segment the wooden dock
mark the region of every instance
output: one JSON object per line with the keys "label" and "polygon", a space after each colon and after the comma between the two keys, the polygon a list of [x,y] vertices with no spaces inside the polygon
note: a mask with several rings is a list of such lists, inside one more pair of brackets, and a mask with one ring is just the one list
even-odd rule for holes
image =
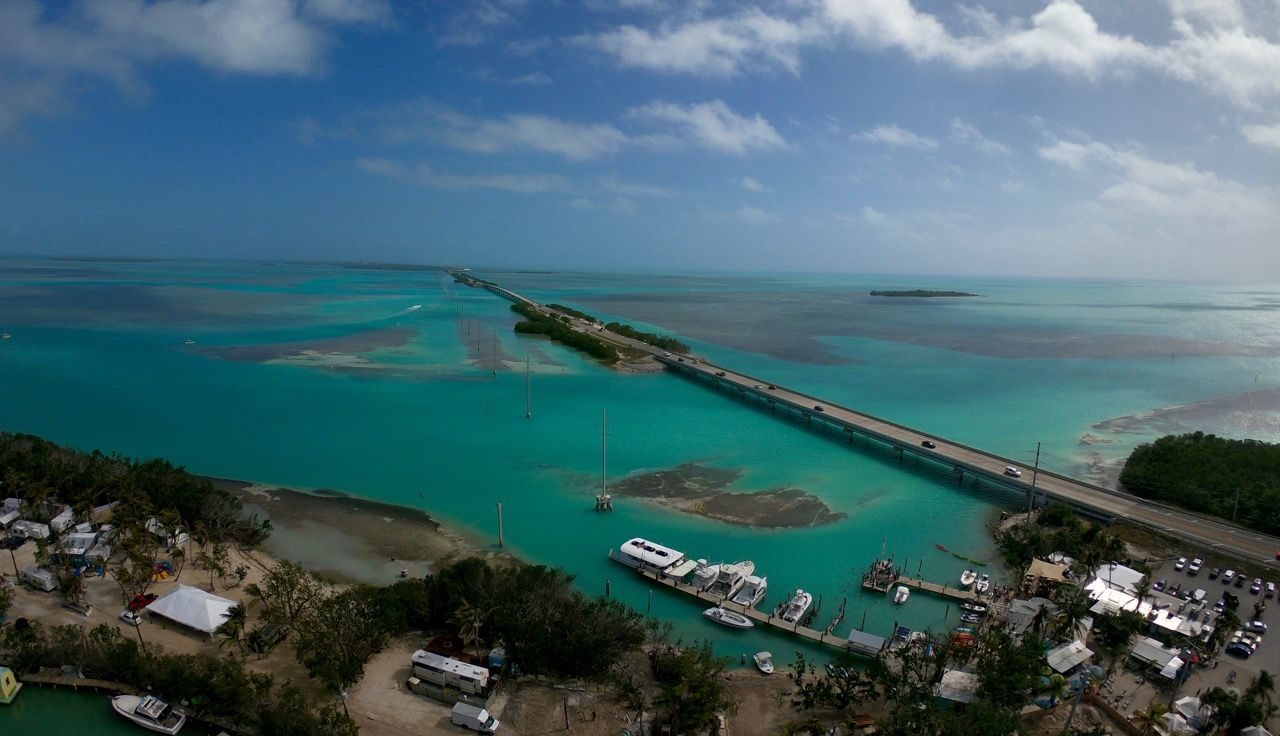
{"label": "wooden dock", "polygon": [[850,651],[847,638],[820,631],[795,623],[787,622],[777,616],[744,606],[697,589],[690,585],[646,571],[636,570],[637,574],[663,586],[691,596],[712,605],[719,605],[728,610],[740,613],[746,616],[758,625],[762,625],[803,638],[816,643],[829,646],[845,652]]}
{"label": "wooden dock", "polygon": [[904,585],[910,588],[931,593],[948,598],[970,602],[977,602],[982,600],[983,596],[973,591],[948,586],[916,578],[901,576],[896,580],[895,584]]}

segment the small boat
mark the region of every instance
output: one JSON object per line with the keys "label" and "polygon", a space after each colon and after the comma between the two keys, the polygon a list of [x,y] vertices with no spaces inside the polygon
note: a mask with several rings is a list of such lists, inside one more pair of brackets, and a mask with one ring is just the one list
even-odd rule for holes
{"label": "small boat", "polygon": [[721,624],[729,627],[742,629],[753,628],[754,624],[751,620],[742,614],[717,606],[704,611],[704,617]]}
{"label": "small boat", "polygon": [[989,608],[986,604],[971,602],[965,602],[960,604],[960,608],[965,611],[974,613],[985,614]]}
{"label": "small boat", "polygon": [[936,543],[935,545],[937,549],[943,552],[950,552],[950,550],[944,545],[940,543]]}
{"label": "small boat", "polygon": [[906,647],[911,640],[915,632],[910,628],[906,626],[898,625],[888,646],[891,649]]}
{"label": "small boat", "polygon": [[898,585],[895,591],[893,601],[895,605],[900,605],[906,602],[910,594],[910,589],[902,585]]}
{"label": "small boat", "polygon": [[966,623],[980,623],[982,617],[980,614],[969,612],[965,612],[961,614],[961,620]]}
{"label": "small boat", "polygon": [[8,333],[2,333],[4,334],[0,334],[0,339],[7,340],[11,339],[11,335]]}
{"label": "small boat", "polygon": [[975,587],[976,592],[980,594],[984,594],[988,592],[990,588],[990,576],[983,572],[978,578]]}
{"label": "small boat", "polygon": [[763,599],[767,591],[767,578],[751,575],[746,578],[745,582],[736,594],[730,599],[734,602],[747,608],[753,608]]}
{"label": "small boat", "polygon": [[775,671],[771,653],[766,651],[756,653],[753,657],[755,664],[760,671],[765,674],[771,674]]}
{"label": "small boat", "polygon": [[962,588],[967,589],[973,585],[977,579],[977,572],[971,569],[965,569],[960,578],[960,583]]}
{"label": "small boat", "polygon": [[183,344],[186,345],[192,345],[196,342],[192,339],[186,339]]}
{"label": "small boat", "polygon": [[186,715],[180,708],[176,708],[153,696],[118,695],[111,698],[113,708],[118,714],[143,728],[156,732],[167,734],[177,734],[185,724]]}
{"label": "small boat", "polygon": [[781,612],[780,617],[785,621],[791,623],[798,623],[804,616],[807,612],[813,601],[813,597],[811,593],[806,592],[801,589],[797,589],[793,595],[779,608]]}

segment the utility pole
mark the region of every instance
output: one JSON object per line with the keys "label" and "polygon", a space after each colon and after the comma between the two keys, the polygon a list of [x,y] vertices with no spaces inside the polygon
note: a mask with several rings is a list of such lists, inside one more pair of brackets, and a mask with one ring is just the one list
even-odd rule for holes
{"label": "utility pole", "polygon": [[1238,506],[1241,493],[1241,489],[1238,487],[1236,492],[1234,505],[1233,508],[1232,523],[1235,523],[1238,511]]}
{"label": "utility pole", "polygon": [[526,418],[528,419],[532,417],[531,404],[531,375],[530,360],[528,355],[526,355]]}
{"label": "utility pole", "polygon": [[1041,447],[1041,443],[1037,442],[1036,454],[1031,485],[1028,494],[1028,506],[1027,515],[1029,520],[1032,513],[1036,487],[1038,478],[1038,468],[1040,459]]}
{"label": "utility pole", "polygon": [[497,341],[496,330],[493,335],[492,344],[492,374],[496,379],[497,367]]}

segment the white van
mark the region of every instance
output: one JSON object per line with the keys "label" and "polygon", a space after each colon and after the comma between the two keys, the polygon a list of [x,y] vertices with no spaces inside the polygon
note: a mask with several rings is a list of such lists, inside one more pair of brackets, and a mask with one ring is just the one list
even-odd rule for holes
{"label": "white van", "polygon": [[451,713],[451,721],[454,725],[458,725],[485,734],[494,734],[499,726],[499,721],[493,717],[483,708],[461,702],[457,702],[454,706]]}

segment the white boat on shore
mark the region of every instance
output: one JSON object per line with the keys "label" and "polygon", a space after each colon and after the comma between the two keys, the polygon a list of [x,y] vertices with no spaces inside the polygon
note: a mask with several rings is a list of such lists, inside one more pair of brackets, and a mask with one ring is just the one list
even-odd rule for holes
{"label": "white boat on shore", "polygon": [[980,594],[986,594],[990,589],[990,576],[983,572],[978,578],[975,587],[976,592]]}
{"label": "white boat on shore", "polygon": [[963,589],[968,589],[973,586],[977,579],[977,572],[971,569],[965,569],[960,577],[960,584]]}
{"label": "white boat on shore", "polygon": [[120,715],[141,727],[155,732],[167,734],[177,734],[185,724],[186,715],[180,708],[176,708],[153,696],[118,695],[111,698],[113,709]]}
{"label": "white boat on shore", "polygon": [[904,603],[908,600],[910,594],[910,590],[907,586],[899,585],[896,589],[894,594],[893,601],[895,605],[900,605]]}
{"label": "white boat on shore", "polygon": [[772,660],[772,653],[765,651],[755,653],[753,657],[755,664],[760,671],[765,674],[772,674],[775,670],[774,664]]}
{"label": "white boat on shore", "polygon": [[754,627],[754,622],[742,614],[717,606],[704,611],[704,617],[717,623],[733,628],[746,629]]}
{"label": "white boat on shore", "polygon": [[748,608],[753,608],[763,599],[767,592],[767,578],[751,575],[746,578],[744,583],[736,594],[731,598],[733,602]]}
{"label": "white boat on shore", "polygon": [[746,560],[730,564],[729,563],[721,564],[716,579],[707,589],[707,593],[726,599],[731,598],[743,587],[748,577],[753,576],[755,568],[754,562]]}
{"label": "white boat on shore", "polygon": [[799,623],[812,604],[813,600],[813,595],[800,589],[797,589],[793,595],[780,608],[780,617],[785,621],[791,623]]}

